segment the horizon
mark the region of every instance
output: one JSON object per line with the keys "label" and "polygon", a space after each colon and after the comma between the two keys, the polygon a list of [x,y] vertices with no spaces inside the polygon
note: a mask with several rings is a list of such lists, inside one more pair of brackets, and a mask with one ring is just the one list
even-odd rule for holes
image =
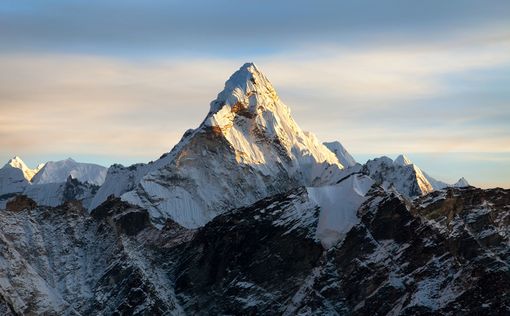
{"label": "horizon", "polygon": [[271,10],[266,10],[267,2],[251,4],[248,12],[231,7],[228,2],[177,5],[158,1],[142,4],[127,1],[120,9],[115,2],[72,2],[52,1],[45,4],[7,1],[0,5],[0,40],[0,158],[3,163],[18,155],[32,168],[42,162],[68,159],[108,166],[114,163],[126,165],[155,160],[174,146],[187,129],[197,127],[209,110],[209,103],[222,90],[224,81],[246,61],[253,61],[269,79],[301,128],[315,134],[322,141],[340,141],[359,163],[384,155],[393,158],[404,153],[420,168],[437,179],[452,183],[464,176],[473,186],[510,188],[510,39],[509,3],[495,1],[490,5],[483,1],[411,4],[400,1],[388,1],[399,6],[397,11],[379,2],[361,1],[372,5],[368,11],[356,3],[330,4],[318,8],[305,2],[271,4]]}

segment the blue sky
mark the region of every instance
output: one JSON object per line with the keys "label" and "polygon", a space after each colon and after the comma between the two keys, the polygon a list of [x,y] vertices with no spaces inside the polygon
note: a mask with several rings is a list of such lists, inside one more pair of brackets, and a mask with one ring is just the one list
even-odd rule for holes
{"label": "blue sky", "polygon": [[372,157],[405,153],[432,176],[452,182],[463,176],[476,185],[510,187],[510,17],[510,2],[506,1],[467,1],[86,1],[1,1],[0,7],[0,159],[6,161],[10,156],[19,155],[29,164],[72,157],[80,161],[89,161],[107,165],[116,162],[127,164],[155,159],[172,147],[187,128],[196,127],[207,113],[209,106],[230,74],[247,61],[254,61],[270,79],[300,125],[326,141],[339,139],[361,163]]}

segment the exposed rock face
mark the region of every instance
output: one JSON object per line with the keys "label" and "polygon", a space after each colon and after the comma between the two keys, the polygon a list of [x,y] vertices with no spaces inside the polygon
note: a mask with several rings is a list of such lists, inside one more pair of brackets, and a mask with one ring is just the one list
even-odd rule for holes
{"label": "exposed rock face", "polygon": [[173,297],[173,287],[162,278],[161,266],[155,267],[152,262],[156,257],[150,250],[152,244],[157,241],[159,247],[164,248],[164,236],[168,235],[177,238],[175,232],[158,231],[143,220],[139,223],[138,218],[148,218],[147,212],[134,220],[130,216],[133,207],[114,201],[110,201],[111,208],[103,218],[99,219],[90,216],[82,207],[71,202],[57,208],[39,208],[17,212],[0,212],[0,309],[5,306],[15,314],[38,314],[52,315],[71,314],[94,315],[101,314],[108,315],[117,313],[154,315],[161,314],[177,314],[180,310],[179,305]]}
{"label": "exposed rock face", "polygon": [[69,201],[80,201],[84,207],[88,207],[92,199],[96,193],[99,187],[96,185],[82,182],[68,175],[66,182],[60,183],[54,183],[34,184],[27,187],[23,193],[38,203],[38,205],[50,206],[55,207]]}
{"label": "exposed rock face", "polygon": [[120,198],[111,197],[91,213],[92,217],[98,220],[104,220],[109,221],[110,225],[114,226],[119,233],[131,236],[137,235],[138,233],[146,228],[151,226],[149,216],[147,211],[138,207],[129,204],[120,200]]}
{"label": "exposed rock face", "polygon": [[308,274],[318,263],[323,250],[319,242],[314,236],[318,218],[318,209],[309,200],[305,189],[299,189],[288,194],[283,194],[259,202],[250,207],[236,210],[216,218],[197,233],[194,238],[184,249],[176,269],[176,289],[183,303],[184,308],[192,314],[200,313],[221,314],[276,314],[281,312],[289,295],[298,291]]}
{"label": "exposed rock face", "polygon": [[18,212],[18,211],[27,210],[31,210],[37,207],[37,203],[31,199],[24,195],[18,195],[7,201],[6,208],[7,211]]}
{"label": "exposed rock face", "polygon": [[108,200],[90,215],[78,204],[69,202],[58,208],[38,208],[13,212],[0,212],[0,310],[21,314],[173,314],[212,314],[355,315],[508,314],[510,304],[510,249],[509,244],[510,190],[453,189],[436,192],[410,202],[374,186],[357,212],[359,220],[339,243],[326,250],[315,235],[321,209],[312,201],[306,188],[299,188],[260,201],[248,207],[228,211],[197,230],[188,230],[169,220],[158,230],[151,224],[147,211],[114,198]]}

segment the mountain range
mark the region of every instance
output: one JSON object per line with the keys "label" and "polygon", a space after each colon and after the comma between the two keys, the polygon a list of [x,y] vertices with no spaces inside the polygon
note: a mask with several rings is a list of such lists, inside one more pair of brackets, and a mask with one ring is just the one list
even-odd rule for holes
{"label": "mountain range", "polygon": [[312,133],[301,130],[267,78],[253,63],[246,63],[228,79],[199,126],[185,132],[179,143],[155,161],[126,167],[119,164],[106,168],[69,159],[46,163],[32,170],[17,156],[0,169],[0,310],[6,314],[117,314],[128,315],[183,314],[386,315],[510,313],[509,245],[510,191],[501,189],[484,190],[473,187],[463,178],[453,185],[434,179],[403,155],[396,158],[381,157],[359,164],[339,141],[321,143]]}

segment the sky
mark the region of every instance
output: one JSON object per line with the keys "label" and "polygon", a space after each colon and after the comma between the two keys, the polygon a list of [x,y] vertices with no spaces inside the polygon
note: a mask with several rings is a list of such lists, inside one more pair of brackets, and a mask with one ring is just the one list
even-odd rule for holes
{"label": "sky", "polygon": [[394,158],[403,152],[431,176],[453,183],[462,176],[476,186],[510,188],[510,11],[510,1],[403,1],[235,1],[231,0],[209,1],[45,1],[1,0],[0,5],[0,162],[18,154],[32,167],[43,161],[71,158],[75,160],[102,164],[146,162],[157,158],[176,144],[187,129],[197,127],[208,112],[210,103],[222,89],[229,76],[245,62],[254,62],[271,81],[301,127],[316,134],[323,141],[340,140],[359,162],[384,155]]}

